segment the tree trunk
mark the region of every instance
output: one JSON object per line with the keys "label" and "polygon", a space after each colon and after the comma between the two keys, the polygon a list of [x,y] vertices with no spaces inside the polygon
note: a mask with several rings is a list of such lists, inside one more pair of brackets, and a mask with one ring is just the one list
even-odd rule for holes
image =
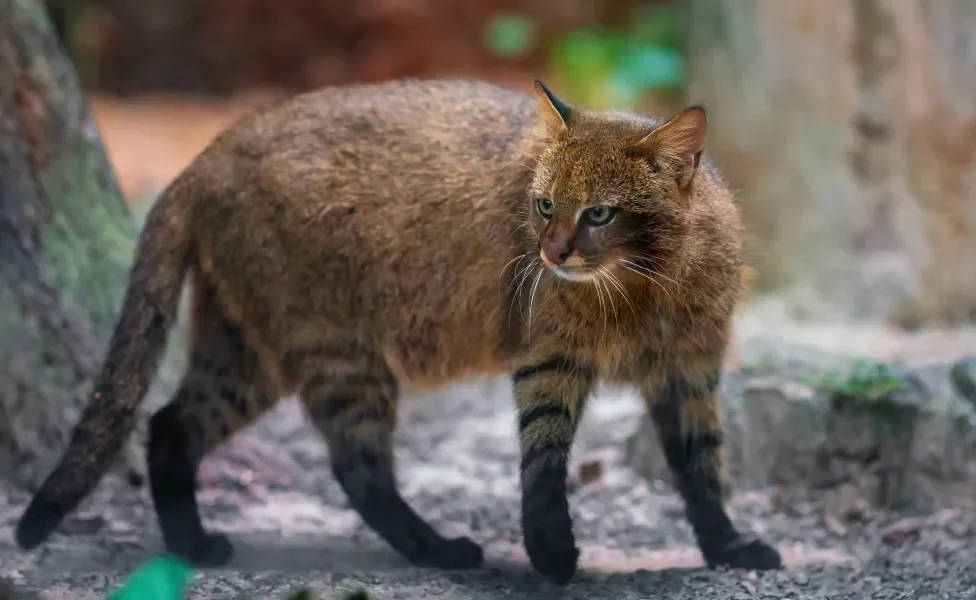
{"label": "tree trunk", "polygon": [[689,11],[690,101],[705,103],[710,112],[710,150],[740,193],[762,288],[784,290],[792,308],[810,315],[882,320],[905,326],[962,324],[976,317],[976,127],[976,3],[971,0],[684,0]]}
{"label": "tree trunk", "polygon": [[89,393],[117,313],[135,240],[135,224],[120,191],[70,61],[65,57],[42,5],[38,0],[0,0],[0,476],[33,489],[45,477],[65,446]]}

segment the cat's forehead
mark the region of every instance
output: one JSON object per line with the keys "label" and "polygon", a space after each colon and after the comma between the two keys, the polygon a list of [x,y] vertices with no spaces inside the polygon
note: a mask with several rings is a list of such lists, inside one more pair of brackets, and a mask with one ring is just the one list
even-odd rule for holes
{"label": "cat's forehead", "polygon": [[581,111],[575,114],[568,130],[543,151],[536,165],[532,191],[533,195],[577,203],[601,203],[616,204],[629,201],[644,194],[653,185],[647,163],[632,152],[636,144],[660,124],[655,120],[630,113]]}
{"label": "cat's forehead", "polygon": [[632,190],[647,173],[639,161],[611,141],[587,145],[571,140],[565,143],[554,145],[539,161],[533,183],[533,195],[578,202],[616,203],[632,195]]}

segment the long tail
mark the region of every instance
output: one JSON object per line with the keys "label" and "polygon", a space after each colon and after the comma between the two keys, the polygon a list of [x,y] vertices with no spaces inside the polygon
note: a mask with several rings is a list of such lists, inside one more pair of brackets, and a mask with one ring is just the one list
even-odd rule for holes
{"label": "long tail", "polygon": [[95,488],[125,444],[134,427],[137,410],[154,376],[165,348],[168,332],[177,316],[184,278],[192,253],[185,203],[179,190],[186,183],[177,179],[161,196],[150,211],[139,239],[122,308],[101,371],[96,380],[91,397],[60,461],[38,490],[17,525],[16,542],[21,549],[30,550],[43,543],[61,521]]}

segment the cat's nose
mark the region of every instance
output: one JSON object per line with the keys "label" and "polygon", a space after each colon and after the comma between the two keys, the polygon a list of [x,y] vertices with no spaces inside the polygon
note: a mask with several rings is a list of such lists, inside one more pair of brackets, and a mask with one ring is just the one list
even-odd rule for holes
{"label": "cat's nose", "polygon": [[562,265],[570,255],[572,251],[572,239],[568,236],[562,235],[558,234],[545,236],[541,243],[542,250],[547,260],[552,263],[558,265]]}

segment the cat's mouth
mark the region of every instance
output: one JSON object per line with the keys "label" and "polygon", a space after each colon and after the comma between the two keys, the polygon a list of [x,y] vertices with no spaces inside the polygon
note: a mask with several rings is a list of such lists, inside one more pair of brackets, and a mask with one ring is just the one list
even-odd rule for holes
{"label": "cat's mouth", "polygon": [[582,258],[577,255],[573,255],[563,264],[556,264],[548,260],[544,252],[540,252],[540,257],[541,261],[553,274],[562,279],[570,281],[589,281],[594,279],[596,275],[593,269],[583,267],[584,262]]}
{"label": "cat's mouth", "polygon": [[583,270],[567,268],[563,266],[553,265],[546,265],[557,277],[571,281],[590,281],[596,277],[594,273],[590,270]]}

